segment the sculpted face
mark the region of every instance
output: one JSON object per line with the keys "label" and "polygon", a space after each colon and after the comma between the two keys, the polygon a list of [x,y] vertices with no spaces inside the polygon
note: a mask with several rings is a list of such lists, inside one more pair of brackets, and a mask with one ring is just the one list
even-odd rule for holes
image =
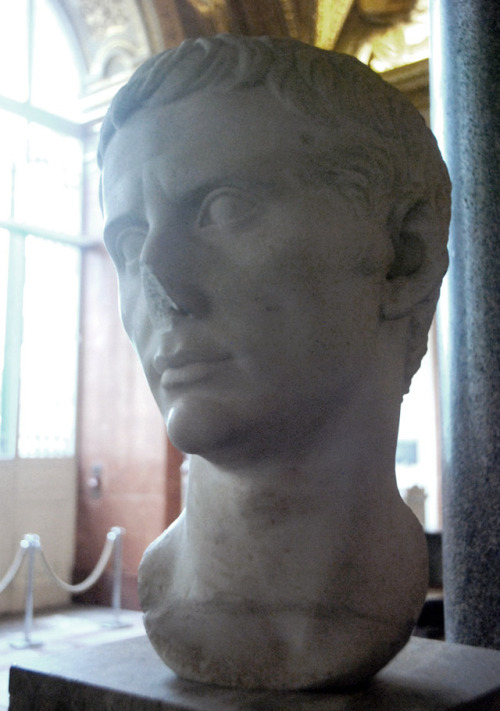
{"label": "sculpted face", "polygon": [[367,388],[375,377],[381,356],[383,325],[379,315],[393,250],[385,228],[386,211],[369,215],[348,194],[354,178],[341,170],[346,163],[341,134],[334,142],[320,125],[286,112],[264,88],[221,95],[204,90],[164,107],[137,111],[111,139],[103,166],[103,197],[106,223],[105,240],[119,275],[122,319],[141,360],[148,382],[165,419],[170,438],[181,449],[210,459],[267,456],[287,450],[291,454],[328,419],[341,417],[355,393]]}
{"label": "sculpted face", "polygon": [[446,260],[447,178],[435,145],[417,111],[357,60],[290,40],[223,35],[188,41],[147,61],[115,98],[103,124],[99,149],[106,244],[118,272],[122,319],[166,423],[169,437],[180,450],[192,453],[185,509],[175,522],[149,546],[140,565],[138,587],[148,636],[162,660],[182,678],[230,687],[286,690],[363,683],[405,645],[427,593],[428,565],[424,532],[397,492],[394,461],[401,396],[421,358]]}

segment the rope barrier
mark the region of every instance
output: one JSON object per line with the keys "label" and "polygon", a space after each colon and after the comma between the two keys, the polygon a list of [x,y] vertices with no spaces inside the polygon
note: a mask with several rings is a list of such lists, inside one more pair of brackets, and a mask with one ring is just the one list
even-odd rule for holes
{"label": "rope barrier", "polygon": [[28,560],[28,571],[26,583],[24,638],[20,643],[11,643],[18,648],[34,647],[39,644],[31,640],[31,632],[33,616],[34,576],[35,554],[39,554],[46,571],[59,586],[67,592],[75,594],[84,592],[94,585],[103,573],[114,549],[112,608],[114,612],[114,621],[110,626],[119,627],[124,626],[119,620],[121,605],[122,540],[125,530],[120,527],[113,527],[108,533],[101,555],[94,569],[86,579],[79,583],[73,584],[66,583],[57,575],[45,556],[39,536],[35,534],[26,534],[20,542],[20,546],[10,567],[5,575],[0,581],[0,594],[11,584],[22,566],[25,556]]}
{"label": "rope barrier", "polygon": [[109,532],[101,554],[101,555],[94,569],[86,579],[77,584],[70,584],[65,582],[57,575],[52,567],[47,560],[41,547],[40,549],[40,556],[47,572],[61,588],[67,592],[75,594],[84,592],[94,585],[103,573],[109,561],[115,543],[116,537],[111,537]]}
{"label": "rope barrier", "polygon": [[0,580],[0,595],[9,586],[14,579],[22,565],[27,550],[27,546],[23,546],[24,539],[20,542],[20,546],[17,551],[14,559],[10,567],[2,580]]}

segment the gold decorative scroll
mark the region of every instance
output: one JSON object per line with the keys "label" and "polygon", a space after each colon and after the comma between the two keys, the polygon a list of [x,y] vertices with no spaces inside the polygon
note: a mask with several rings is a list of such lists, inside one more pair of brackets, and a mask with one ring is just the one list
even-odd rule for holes
{"label": "gold decorative scroll", "polygon": [[371,36],[356,54],[361,61],[365,61],[374,71],[385,72],[399,66],[410,65],[429,58],[429,39],[430,31],[429,4],[428,0],[419,0],[413,4],[413,10],[403,19],[393,25],[382,26],[376,34]]}
{"label": "gold decorative scroll", "polygon": [[293,0],[281,0],[280,4],[281,4],[285,20],[290,36],[294,38],[299,38],[300,35],[296,20],[296,10],[294,6]]}
{"label": "gold decorative scroll", "polygon": [[190,0],[190,4],[203,16],[209,19],[212,23],[216,32],[231,32],[231,23],[226,0]]}
{"label": "gold decorative scroll", "polygon": [[314,44],[319,47],[332,50],[341,31],[347,16],[353,4],[353,0],[317,0],[315,41]]}
{"label": "gold decorative scroll", "polygon": [[385,16],[398,15],[411,12],[415,5],[415,0],[358,0],[358,8],[361,13],[368,16]]}

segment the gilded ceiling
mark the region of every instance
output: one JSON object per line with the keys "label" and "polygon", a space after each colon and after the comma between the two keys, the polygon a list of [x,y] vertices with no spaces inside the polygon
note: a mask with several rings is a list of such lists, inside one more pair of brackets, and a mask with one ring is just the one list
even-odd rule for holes
{"label": "gilded ceiling", "polygon": [[250,35],[290,36],[323,48],[334,49],[354,55],[380,72],[420,62],[428,58],[428,0],[56,0],[76,32],[86,67],[86,93],[91,93],[96,86],[121,74],[128,73],[148,56],[165,48],[179,44],[184,38],[226,32]]}

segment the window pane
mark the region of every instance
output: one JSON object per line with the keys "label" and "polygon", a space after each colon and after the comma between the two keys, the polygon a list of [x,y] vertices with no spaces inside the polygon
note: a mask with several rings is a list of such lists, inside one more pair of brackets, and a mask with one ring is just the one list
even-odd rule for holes
{"label": "window pane", "polygon": [[436,531],[441,529],[440,510],[439,475],[437,465],[438,459],[436,394],[434,383],[434,342],[431,334],[428,352],[422,361],[421,367],[414,377],[410,391],[404,398],[401,413],[396,470],[398,486],[403,497],[418,516],[426,531]]}
{"label": "window pane", "polygon": [[70,46],[68,39],[69,27],[63,26],[50,3],[46,0],[35,0],[32,84],[31,100],[34,105],[61,116],[75,120],[78,116],[78,101],[80,93],[80,76],[75,61],[74,47]]}
{"label": "window pane", "polygon": [[8,375],[5,366],[6,327],[7,307],[7,296],[9,253],[9,234],[4,230],[0,230],[0,405],[0,456],[12,456],[12,437],[9,437],[9,430],[7,400],[6,388]]}
{"label": "window pane", "polygon": [[0,110],[0,219],[10,219],[14,213],[14,186],[16,182],[16,176],[23,168],[26,158],[27,122],[24,118]]}
{"label": "window pane", "polygon": [[15,454],[18,404],[19,363],[22,324],[21,320],[22,294],[24,279],[24,238],[18,235],[11,235],[5,230],[0,230],[0,419],[0,456],[12,458]]}
{"label": "window pane", "polygon": [[[0,230],[0,373],[3,373],[5,356],[4,357],[5,345],[6,320],[7,308],[7,294],[8,274],[9,252],[9,233],[4,230]],[[2,381],[0,381],[0,397],[2,390]]]}
{"label": "window pane", "polygon": [[74,452],[76,397],[76,375],[78,340],[79,272],[80,263],[78,250],[73,247],[51,242],[31,236],[26,238],[26,257],[23,320],[23,340],[21,358],[19,433],[18,448],[21,457],[72,456]]}
{"label": "window pane", "polygon": [[14,201],[15,208],[14,215],[16,219],[23,223],[36,225],[59,232],[75,235],[79,234],[81,223],[81,196],[80,187],[82,163],[82,147],[78,140],[68,136],[61,135],[43,126],[36,124],[29,124],[28,162],[18,168]]}
{"label": "window pane", "polygon": [[28,62],[27,39],[28,33],[27,0],[3,0],[0,4],[0,94],[19,101],[26,101],[28,97]]}

